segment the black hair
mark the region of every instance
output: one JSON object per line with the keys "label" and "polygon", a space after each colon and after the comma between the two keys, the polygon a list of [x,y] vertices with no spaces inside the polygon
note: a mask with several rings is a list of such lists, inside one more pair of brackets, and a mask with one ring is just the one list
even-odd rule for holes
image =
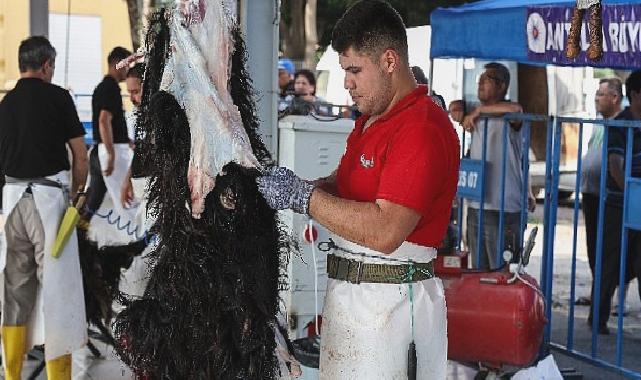
{"label": "black hair", "polygon": [[510,74],[508,68],[504,65],[500,63],[496,62],[490,62],[483,67],[487,70],[492,70],[494,75],[493,74],[493,79],[505,84],[507,89],[509,87],[510,81]]}
{"label": "black hair", "polygon": [[42,68],[45,62],[56,57],[56,51],[47,38],[43,36],[33,36],[23,40],[20,44],[18,58],[20,72],[25,72],[29,70],[38,70]]}
{"label": "black hair", "polygon": [[631,92],[633,91],[640,95],[641,95],[641,70],[636,70],[630,74],[625,83],[626,85],[626,95],[631,102]]}
{"label": "black hair", "polygon": [[428,80],[425,75],[422,69],[418,66],[413,66],[412,65],[411,70],[417,83],[419,84],[423,84],[427,85],[428,84]]}
{"label": "black hair", "polygon": [[113,65],[124,59],[128,57],[132,54],[130,51],[123,47],[120,46],[114,47],[111,52],[110,52],[107,59],[109,66]]}
{"label": "black hair", "polygon": [[504,65],[500,63],[496,62],[490,62],[483,67],[491,72],[490,78],[498,82],[505,84],[505,92],[502,94],[504,98],[507,93],[510,83],[510,76],[509,69]]}
{"label": "black hair", "polygon": [[340,54],[351,48],[372,58],[376,57],[381,54],[387,49],[393,49],[403,58],[407,61],[408,57],[408,50],[406,28],[400,15],[391,5],[384,1],[378,0],[363,0],[356,3],[346,11],[336,24],[332,33],[332,47]]}
{"label": "black hair", "polygon": [[314,86],[314,95],[316,91],[316,79],[314,73],[307,69],[301,69],[297,71],[296,71],[294,75],[294,82],[298,76],[303,76],[306,78],[310,85]]}
{"label": "black hair", "polygon": [[142,63],[136,63],[135,65],[128,70],[126,77],[129,78],[137,78],[141,80],[142,82],[145,68],[145,65]]}

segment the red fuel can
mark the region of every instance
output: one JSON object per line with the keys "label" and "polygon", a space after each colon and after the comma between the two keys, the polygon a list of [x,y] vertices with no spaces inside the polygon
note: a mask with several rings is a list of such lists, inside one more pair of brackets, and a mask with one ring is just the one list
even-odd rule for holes
{"label": "red fuel can", "polygon": [[448,338],[448,359],[464,362],[481,362],[496,369],[504,365],[508,365],[524,367],[532,364],[537,357],[543,338],[543,330],[546,322],[543,296],[535,279],[524,273],[512,283],[507,283],[514,274],[507,272],[482,272],[467,270],[462,268],[458,274],[451,270],[446,273],[439,273],[437,265],[437,274],[443,281],[447,306]]}

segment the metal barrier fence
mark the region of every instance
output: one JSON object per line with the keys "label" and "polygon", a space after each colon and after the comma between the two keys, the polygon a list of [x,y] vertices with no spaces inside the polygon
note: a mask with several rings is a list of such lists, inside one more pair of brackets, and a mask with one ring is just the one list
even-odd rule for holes
{"label": "metal barrier fence", "polygon": [[[639,208],[633,200],[641,197],[641,179],[632,177],[633,137],[636,129],[641,128],[641,121],[628,121],[556,117],[552,133],[548,133],[546,176],[546,189],[544,225],[544,249],[541,276],[541,287],[546,299],[546,314],[550,323],[546,326],[544,341],[549,344],[550,348],[557,349],[596,365],[614,370],[627,377],[641,379],[639,368],[633,369],[625,367],[623,362],[624,318],[625,292],[620,290],[625,288],[628,250],[628,235],[631,230],[641,231],[641,215]],[[592,301],[591,341],[588,354],[575,346],[575,325],[576,270],[579,214],[579,197],[581,180],[583,148],[582,139],[585,124],[590,124],[604,128],[601,156],[602,160],[600,177],[597,236]],[[569,309],[567,320],[567,334],[565,344],[551,341],[552,309],[552,294],[554,274],[555,242],[555,235],[557,223],[559,170],[561,151],[561,133],[564,125],[569,124],[579,125],[579,139],[576,182],[575,187],[576,196],[573,204],[572,246]],[[622,129],[626,135],[625,164],[625,187],[623,193],[623,217],[621,221],[620,252],[605,252],[604,241],[605,224],[608,173],[607,166],[609,136],[612,129]],[[615,355],[613,360],[604,357],[598,350],[599,336],[601,296],[603,275],[603,254],[620,255],[618,276],[619,300]]]}
{"label": "metal barrier fence", "polygon": [[[510,140],[510,122],[521,122],[521,130],[516,135],[521,145],[520,162],[522,173],[520,188],[520,222],[518,246],[512,248],[517,252],[522,249],[527,221],[527,207],[530,135],[533,122],[545,122],[546,128],[545,192],[543,216],[543,240],[540,279],[540,286],[546,300],[546,316],[549,322],[545,328],[542,354],[554,349],[601,367],[610,369],[630,378],[641,379],[640,368],[630,368],[629,363],[623,363],[624,317],[625,292],[620,291],[615,354],[613,359],[599,355],[598,346],[599,313],[602,275],[602,256],[613,253],[604,251],[604,236],[607,187],[607,167],[604,160],[601,168],[596,263],[594,273],[594,294],[592,298],[593,315],[589,349],[575,345],[575,310],[577,263],[577,246],[584,243],[580,241],[578,232],[582,166],[584,125],[589,124],[601,126],[605,129],[601,152],[602,157],[607,157],[608,133],[611,128],[624,129],[626,134],[625,183],[618,288],[624,289],[628,248],[628,232],[632,230],[641,231],[641,205],[633,201],[641,198],[641,179],[632,177],[633,135],[635,128],[641,127],[641,121],[623,121],[587,119],[520,114],[489,115],[484,114],[477,125],[482,129],[475,134],[483,140],[480,154],[476,145],[476,157],[468,158],[463,150],[457,197],[458,203],[458,247],[461,248],[463,232],[463,214],[464,200],[478,202],[478,226],[476,247],[470,247],[478,253],[482,252],[483,239],[488,238],[484,232],[485,205],[487,186],[496,186],[496,177],[492,183],[486,183],[488,164],[487,158],[489,149],[500,149],[501,162],[492,162],[496,174],[496,164],[500,165],[500,200],[498,209],[499,221],[496,236],[496,261],[498,268],[506,263],[502,255],[505,247],[505,221],[506,187],[517,186],[506,182],[508,159],[507,151],[515,140]],[[562,161],[562,130],[569,122],[578,126],[578,145],[574,202],[572,210],[572,227],[570,289],[567,319],[567,334],[564,344],[552,340],[551,324],[561,318],[552,309],[555,277],[554,268],[555,254],[559,248],[567,249],[567,242],[555,246],[559,203],[559,180]],[[490,124],[490,120],[502,120],[502,143],[497,146],[488,146],[488,128],[501,128],[501,123]],[[481,263],[479,254],[475,254],[474,266],[478,268]],[[464,133],[461,145],[465,151],[466,138]]]}
{"label": "metal barrier fence", "polygon": [[[518,238],[513,237],[511,246],[513,253],[518,254],[522,248],[527,221],[527,212],[529,185],[529,156],[531,128],[533,122],[545,122],[551,125],[549,117],[539,115],[515,113],[507,114],[482,114],[478,125],[482,127],[482,131],[477,131],[482,138],[481,152],[476,149],[470,154],[480,156],[475,158],[467,157],[467,152],[463,151],[460,170],[457,196],[458,200],[458,238],[457,247],[461,248],[463,232],[463,218],[464,198],[472,203],[469,207],[478,211],[478,227],[476,235],[476,246],[471,248],[475,251],[474,266],[477,268],[481,266],[481,258],[485,242],[488,237],[485,233],[486,195],[486,180],[489,172],[487,155],[488,151],[488,132],[490,128],[498,128],[496,124],[490,127],[490,120],[502,121],[501,149],[500,198],[498,208],[490,211],[498,211],[498,236],[495,255],[496,267],[500,267],[504,261],[505,237],[506,185],[511,187],[516,184],[506,184],[508,157],[508,148],[517,145],[520,152],[520,201]],[[462,137],[461,147],[464,151],[467,144],[465,132]],[[517,127],[512,127],[511,123],[518,123]],[[514,139],[509,135],[515,131]],[[497,162],[490,162],[492,166]]]}

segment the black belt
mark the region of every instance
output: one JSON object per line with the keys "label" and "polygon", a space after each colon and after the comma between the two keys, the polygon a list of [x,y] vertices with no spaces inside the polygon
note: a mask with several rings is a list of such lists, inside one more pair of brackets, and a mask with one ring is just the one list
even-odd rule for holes
{"label": "black belt", "polygon": [[434,277],[433,263],[431,261],[427,263],[416,263],[395,265],[367,263],[330,254],[327,257],[327,267],[328,277],[333,279],[345,281],[356,284],[363,283],[377,283],[396,284],[423,281]]}

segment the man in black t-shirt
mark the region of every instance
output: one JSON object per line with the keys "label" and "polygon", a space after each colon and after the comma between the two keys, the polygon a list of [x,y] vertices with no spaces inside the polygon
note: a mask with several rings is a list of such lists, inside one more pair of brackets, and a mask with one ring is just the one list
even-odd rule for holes
{"label": "man in black t-shirt", "polygon": [[[92,96],[92,110],[93,138],[95,143],[90,155],[90,183],[87,196],[85,219],[90,221],[92,216],[99,208],[108,189],[105,183],[105,178],[112,176],[116,159],[121,151],[130,143],[127,131],[127,126],[123,106],[119,83],[125,80],[128,68],[124,67],[116,69],[117,63],[131,55],[130,51],[122,47],[115,47],[108,56],[108,72],[101,82],[95,89]],[[119,196],[115,199],[120,200]]]}
{"label": "man in black t-shirt", "polygon": [[[603,334],[609,334],[607,323],[609,318],[612,298],[619,283],[621,251],[622,223],[623,217],[625,178],[624,166],[626,154],[628,128],[609,127],[608,134],[607,189],[603,237],[602,263],[598,333]],[[631,105],[625,108],[614,120],[641,120],[641,70],[637,70],[630,75],[626,81],[626,94]],[[628,234],[628,242],[626,262],[626,283],[635,277],[641,277],[641,232],[632,230]],[[632,154],[631,172],[632,177],[641,177],[641,129],[637,127],[633,129]],[[592,307],[588,323],[592,324]],[[638,291],[641,299],[641,284]]]}
{"label": "man in black t-shirt", "polygon": [[[0,168],[6,176],[2,209],[7,218],[4,228],[6,244],[4,275],[4,292],[2,296],[2,338],[5,379],[19,379],[27,346],[28,328],[44,329],[48,378],[54,380],[69,380],[71,376],[71,352],[84,346],[86,342],[85,311],[76,236],[73,232],[58,258],[52,258],[52,243],[56,236],[60,222],[68,204],[67,193],[73,198],[84,186],[87,174],[87,152],[84,140],[84,130],[79,120],[72,98],[67,91],[50,83],[55,69],[55,50],[45,37],[30,37],[20,43],[19,54],[20,78],[14,89],[8,92],[0,104]],[[42,304],[36,303],[40,284]],[[73,164],[69,162],[67,146],[71,149]],[[45,343],[36,337],[35,345]],[[40,323],[40,327],[33,326],[34,321]],[[73,178],[69,179],[70,168]]]}

